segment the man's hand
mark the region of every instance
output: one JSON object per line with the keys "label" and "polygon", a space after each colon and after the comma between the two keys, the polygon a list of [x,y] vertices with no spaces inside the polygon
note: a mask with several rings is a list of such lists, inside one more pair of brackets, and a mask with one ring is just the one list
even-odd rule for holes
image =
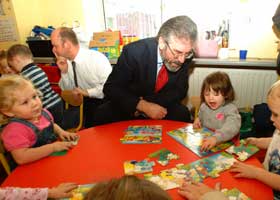
{"label": "man's hand", "polygon": [[143,99],[141,99],[137,105],[136,109],[141,112],[145,113],[149,118],[154,119],[162,119],[166,116],[167,112],[167,109],[157,104],[149,102]]}
{"label": "man's hand", "polygon": [[61,56],[57,56],[56,59],[57,59],[56,63],[61,72],[62,73],[66,73],[68,72],[68,68],[67,59]]}
{"label": "man's hand", "polygon": [[80,95],[85,96],[83,97],[88,97],[89,95],[88,91],[86,89],[76,88],[73,90],[73,93],[79,96]]}

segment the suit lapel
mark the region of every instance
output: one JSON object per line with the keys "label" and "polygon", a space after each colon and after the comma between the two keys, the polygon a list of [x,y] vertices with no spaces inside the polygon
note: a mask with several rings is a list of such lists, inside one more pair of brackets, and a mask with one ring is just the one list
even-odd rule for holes
{"label": "suit lapel", "polygon": [[155,83],[156,83],[157,69],[157,51],[158,45],[155,39],[150,43],[149,47],[149,51],[152,53],[150,54],[151,56],[149,60],[148,58],[149,62],[148,60],[149,67],[148,72],[149,70],[148,77],[149,85],[152,91],[154,91]]}

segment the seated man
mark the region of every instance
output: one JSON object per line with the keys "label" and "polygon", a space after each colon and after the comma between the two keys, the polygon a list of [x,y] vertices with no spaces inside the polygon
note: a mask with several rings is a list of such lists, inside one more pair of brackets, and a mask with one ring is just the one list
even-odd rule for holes
{"label": "seated man", "polygon": [[97,106],[103,103],[104,95],[102,91],[103,90],[103,86],[108,76],[111,72],[112,68],[109,61],[106,56],[99,52],[94,50],[86,49],[81,47],[75,33],[72,29],[64,27],[59,28],[54,30],[51,35],[51,40],[53,47],[53,51],[57,58],[59,58],[57,64],[60,69],[61,73],[61,78],[59,84],[62,90],[71,90],[76,99],[83,97],[84,107],[83,111],[84,115],[84,127],[87,128],[93,126],[93,118],[95,110]]}
{"label": "seated man", "polygon": [[160,29],[156,38],[147,38],[124,46],[122,53],[107,80],[104,86],[103,92],[108,100],[102,105],[98,107],[95,113],[94,118],[95,125],[103,124],[117,121],[142,118],[155,119],[163,119],[183,121],[187,122],[190,121],[190,114],[186,106],[182,105],[181,102],[186,95],[188,88],[188,75],[189,65],[193,57],[193,48],[197,38],[197,28],[195,23],[187,16],[179,16],[170,19],[163,24]]}

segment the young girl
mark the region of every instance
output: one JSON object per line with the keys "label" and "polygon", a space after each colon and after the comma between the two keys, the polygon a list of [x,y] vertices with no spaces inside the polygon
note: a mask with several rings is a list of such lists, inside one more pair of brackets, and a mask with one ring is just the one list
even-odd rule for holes
{"label": "young girl", "polygon": [[277,81],[271,88],[268,93],[267,100],[268,105],[272,113],[271,118],[276,128],[274,133],[272,137],[266,138],[246,138],[247,143],[253,144],[262,149],[267,149],[266,157],[263,164],[265,169],[238,162],[234,163],[234,164],[231,170],[233,172],[238,172],[234,177],[240,178],[242,177],[256,179],[264,183],[273,188],[274,195],[274,199],[280,199],[280,81]]}
{"label": "young girl", "polygon": [[0,79],[0,102],[1,124],[8,122],[8,124],[3,128],[2,137],[5,147],[10,153],[17,164],[23,164],[35,161],[50,155],[51,153],[69,149],[74,145],[70,142],[57,141],[57,135],[63,140],[70,141],[76,139],[77,135],[74,133],[67,132],[60,128],[57,124],[53,123],[52,115],[46,110],[42,108],[42,103],[39,97],[38,92],[30,81],[19,75],[8,75]]}
{"label": "young girl", "polygon": [[193,123],[193,127],[196,128],[206,127],[215,131],[215,135],[211,137],[205,138],[202,143],[201,150],[206,151],[218,144],[229,140],[239,133],[239,131],[241,124],[241,118],[238,111],[237,107],[232,103],[235,98],[235,94],[229,77],[226,73],[222,72],[215,72],[208,75],[203,82],[200,96],[202,104],[201,104],[199,112],[198,117]]}

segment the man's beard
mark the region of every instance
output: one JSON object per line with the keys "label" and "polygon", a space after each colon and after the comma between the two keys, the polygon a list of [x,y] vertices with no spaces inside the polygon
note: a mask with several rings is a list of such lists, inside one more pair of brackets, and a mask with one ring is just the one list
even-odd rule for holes
{"label": "man's beard", "polygon": [[[166,59],[163,61],[168,71],[172,72],[176,72],[181,68],[182,64],[183,63],[181,63],[177,61],[178,62],[174,61],[176,62],[171,62]],[[178,67],[175,67],[171,66],[171,63],[175,63]]]}

